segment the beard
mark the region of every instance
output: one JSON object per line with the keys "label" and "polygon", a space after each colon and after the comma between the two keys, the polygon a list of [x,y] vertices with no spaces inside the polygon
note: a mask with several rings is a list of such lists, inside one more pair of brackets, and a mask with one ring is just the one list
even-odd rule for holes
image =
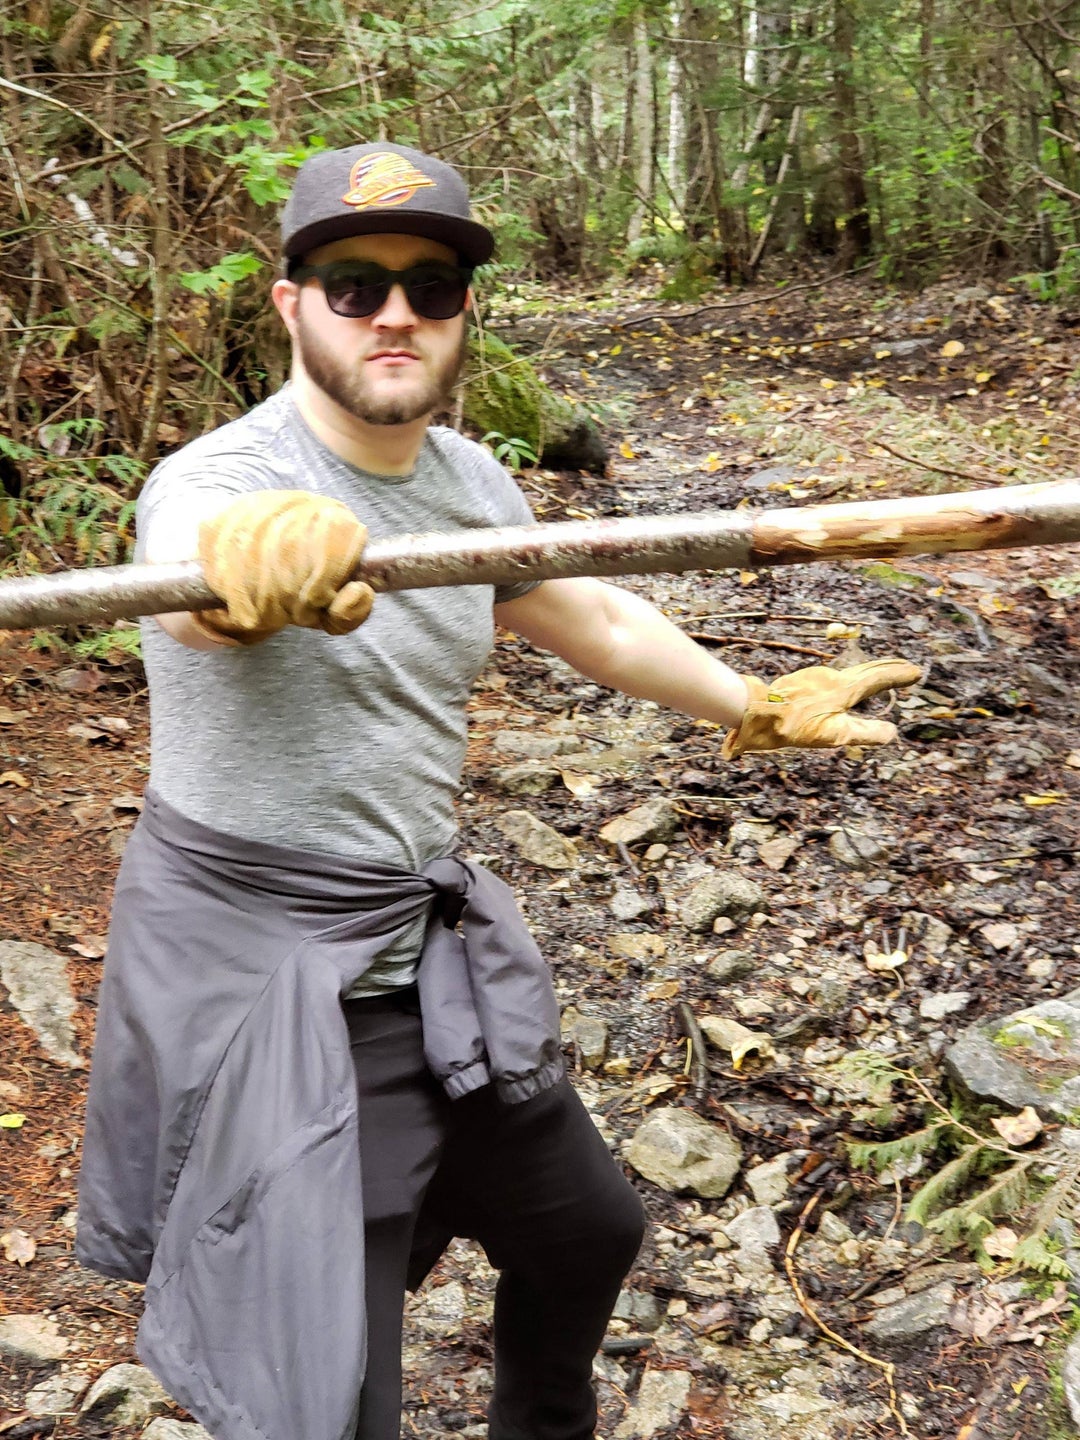
{"label": "beard", "polygon": [[[465,361],[467,349],[467,331],[463,324],[460,345],[441,364],[410,383],[408,392],[399,396],[378,394],[363,370],[365,361],[347,362],[313,332],[299,315],[295,338],[300,359],[310,379],[342,409],[366,424],[377,426],[393,426],[407,424],[447,407]],[[419,353],[413,341],[404,339],[401,346]]]}

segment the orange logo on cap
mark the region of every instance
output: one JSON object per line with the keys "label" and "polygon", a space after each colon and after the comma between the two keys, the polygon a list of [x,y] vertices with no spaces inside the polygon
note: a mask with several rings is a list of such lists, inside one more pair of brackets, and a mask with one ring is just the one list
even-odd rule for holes
{"label": "orange logo on cap", "polygon": [[343,203],[362,209],[371,206],[395,206],[411,199],[420,188],[435,187],[436,183],[403,157],[388,151],[366,155],[355,163],[351,171],[348,191],[342,198]]}

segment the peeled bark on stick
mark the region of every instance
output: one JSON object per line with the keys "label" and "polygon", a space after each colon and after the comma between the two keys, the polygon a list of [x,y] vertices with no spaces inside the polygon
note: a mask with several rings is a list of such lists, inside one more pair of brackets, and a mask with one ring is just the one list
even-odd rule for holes
{"label": "peeled bark on stick", "polygon": [[[380,591],[464,584],[509,584],[530,579],[732,569],[751,570],[791,564],[1077,543],[1080,539],[1080,479],[1042,484],[872,502],[765,510],[742,509],[686,515],[598,520],[405,536],[370,541],[355,575]],[[143,615],[208,608],[220,604],[203,579],[198,561],[109,567],[0,581],[0,628],[14,629],[71,624],[98,624]]]}

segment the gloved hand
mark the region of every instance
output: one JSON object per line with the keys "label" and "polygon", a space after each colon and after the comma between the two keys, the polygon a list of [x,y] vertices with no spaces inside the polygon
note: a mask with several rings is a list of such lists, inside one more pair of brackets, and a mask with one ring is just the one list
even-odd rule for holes
{"label": "gloved hand", "polygon": [[839,670],[821,664],[787,674],[768,684],[755,677],[742,676],[749,690],[749,704],[740,725],[726,735],[721,752],[725,758],[734,758],[748,751],[767,751],[790,746],[816,748],[862,744],[881,745],[896,739],[897,727],[889,722],[850,716],[848,710],[863,699],[890,688],[912,684],[922,675],[919,667],[896,657],[867,662]]}
{"label": "gloved hand", "polygon": [[195,622],[215,639],[238,645],[256,644],[290,624],[340,635],[356,629],[369,615],[375,594],[367,584],[349,580],[367,540],[367,529],[342,502],[302,491],[261,491],[241,496],[200,526],[199,555],[207,582],[228,608],[197,612]]}

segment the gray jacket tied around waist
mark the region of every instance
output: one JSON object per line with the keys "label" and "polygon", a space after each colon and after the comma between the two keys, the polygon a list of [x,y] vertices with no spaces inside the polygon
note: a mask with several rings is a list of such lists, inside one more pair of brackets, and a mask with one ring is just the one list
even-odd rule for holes
{"label": "gray jacket tied around waist", "polygon": [[121,866],[99,1008],[79,1196],[78,1259],[106,1275],[147,1282],[138,1352],[170,1392],[219,1440],[351,1440],[364,1370],[363,1225],[355,1079],[341,999],[392,937],[431,907],[418,978],[427,1062],[453,1099],[491,1082],[508,1102],[524,1101],[555,1083],[562,1074],[557,1007],[545,965],[506,885],[484,868],[453,857],[437,860],[420,873],[240,839],[189,821],[150,792]]}

